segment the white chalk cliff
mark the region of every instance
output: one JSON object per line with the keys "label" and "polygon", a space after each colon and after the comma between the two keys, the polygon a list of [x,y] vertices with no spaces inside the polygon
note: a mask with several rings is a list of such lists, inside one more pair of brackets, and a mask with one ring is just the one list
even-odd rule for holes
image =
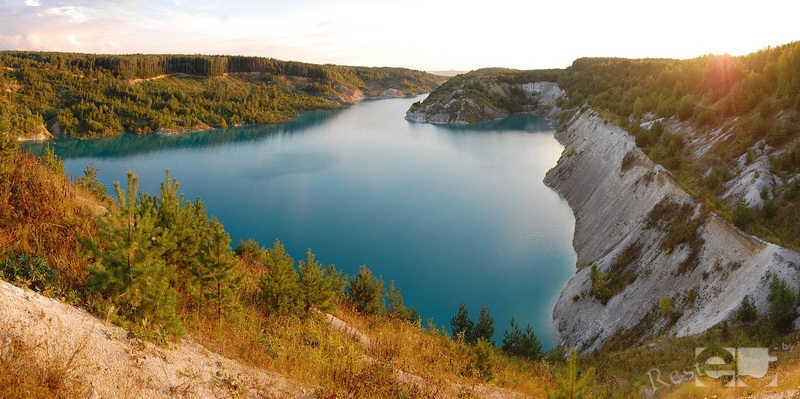
{"label": "white chalk cliff", "polygon": [[[700,333],[731,317],[745,295],[749,295],[763,314],[768,308],[767,294],[771,275],[775,274],[793,286],[800,284],[800,254],[743,233],[715,214],[707,211],[682,188],[662,166],[653,163],[636,145],[634,138],[622,129],[606,121],[590,109],[576,115],[556,137],[566,147],[558,163],[547,175],[544,181],[566,198],[575,215],[576,223],[573,243],[577,256],[577,270],[561,293],[553,310],[553,318],[561,343],[584,350],[594,350],[618,335],[639,341],[660,334],[690,335]],[[664,241],[670,235],[664,223],[653,223],[650,211],[665,204],[690,207],[689,217],[679,223],[697,223],[694,245],[684,242],[665,249]],[[609,277],[609,283],[620,276],[620,268],[636,277],[630,281],[604,305],[591,294],[590,270],[593,263]],[[662,297],[671,297],[673,304],[673,311],[664,315],[658,305]],[[618,270],[611,272],[616,261]]]}

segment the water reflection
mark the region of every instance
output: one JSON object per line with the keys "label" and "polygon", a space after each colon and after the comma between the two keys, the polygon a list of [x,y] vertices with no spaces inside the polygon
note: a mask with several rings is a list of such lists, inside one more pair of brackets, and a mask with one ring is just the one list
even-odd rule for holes
{"label": "water reflection", "polygon": [[[45,145],[52,145],[62,159],[81,158],[85,157],[106,158],[126,157],[173,149],[222,146],[233,143],[254,142],[277,136],[285,139],[325,123],[338,114],[334,111],[305,112],[291,122],[283,124],[256,126],[250,126],[194,132],[171,135],[145,135],[141,136],[128,134],[111,137],[106,137],[90,140],[81,140],[63,136]],[[43,144],[31,142],[23,144],[23,148],[36,155],[43,154]]]}

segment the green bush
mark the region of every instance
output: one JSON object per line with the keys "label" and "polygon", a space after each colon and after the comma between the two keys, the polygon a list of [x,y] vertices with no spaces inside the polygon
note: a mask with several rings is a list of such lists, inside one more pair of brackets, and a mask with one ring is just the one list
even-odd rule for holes
{"label": "green bush", "polygon": [[769,327],[774,331],[780,334],[784,334],[792,331],[794,322],[798,315],[795,291],[789,287],[787,283],[773,274],[770,282],[768,299],[770,303],[767,319]]}
{"label": "green bush", "polygon": [[662,296],[659,301],[659,309],[662,315],[666,316],[671,314],[673,311],[673,300],[671,297],[667,296]]}
{"label": "green bush", "polygon": [[44,258],[37,256],[24,254],[13,256],[2,265],[2,273],[3,279],[16,285],[27,288],[48,295],[53,295],[59,291],[58,278],[57,271],[49,266],[47,262]]}
{"label": "green bush", "polygon": [[742,300],[741,304],[739,308],[735,314],[735,318],[741,322],[746,323],[757,321],[759,316],[753,300],[746,295]]}
{"label": "green bush", "polygon": [[590,272],[591,290],[591,295],[597,299],[602,305],[606,305],[612,296],[611,290],[607,284],[607,276],[599,271],[596,265],[592,264]]}
{"label": "green bush", "polygon": [[494,379],[495,375],[495,368],[496,362],[494,350],[495,351],[494,346],[487,340],[483,338],[479,338],[473,348],[473,350],[475,357],[475,368],[479,378],[485,381],[490,381]]}

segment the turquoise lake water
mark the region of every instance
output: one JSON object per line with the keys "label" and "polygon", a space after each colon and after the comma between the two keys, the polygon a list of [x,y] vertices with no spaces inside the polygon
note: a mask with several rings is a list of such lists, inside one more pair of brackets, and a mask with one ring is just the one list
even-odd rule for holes
{"label": "turquoise lake water", "polygon": [[252,237],[268,248],[277,237],[295,259],[303,259],[309,247],[323,264],[333,264],[351,275],[363,264],[401,289],[406,304],[418,310],[424,321],[432,317],[437,325],[446,327],[463,299],[475,320],[482,303],[488,306],[495,320],[495,340],[498,345],[512,315],[523,327],[530,322],[546,349],[556,344],[551,318],[553,301],[574,271],[575,255],[571,245],[575,220],[565,200],[541,182],[547,170],[554,166],[563,148],[553,137],[553,127],[543,118],[526,114],[468,126],[440,126],[404,121],[404,113],[419,98],[369,101],[339,111],[307,113],[290,123],[276,126],[242,127],[172,136],[125,136],[88,141],[60,140],[54,145],[71,177],[80,176],[90,162],[99,169],[99,180],[111,189],[113,180],[124,182],[126,171],[133,170],[140,178],[140,189],[156,194],[168,168],[188,200],[200,196],[211,214],[221,220],[235,242]]}

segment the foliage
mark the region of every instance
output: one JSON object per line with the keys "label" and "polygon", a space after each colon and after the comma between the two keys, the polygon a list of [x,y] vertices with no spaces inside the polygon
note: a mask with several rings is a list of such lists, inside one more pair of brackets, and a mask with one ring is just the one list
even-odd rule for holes
{"label": "foliage", "polygon": [[267,272],[261,275],[259,285],[263,306],[268,314],[290,314],[297,313],[301,305],[301,294],[299,284],[299,277],[294,266],[294,260],[285,250],[284,246],[276,239],[271,250],[266,251],[263,265]]}
{"label": "foliage", "polygon": [[298,282],[300,289],[301,299],[306,312],[310,311],[313,308],[323,311],[329,311],[333,306],[332,302],[337,293],[334,290],[326,271],[319,262],[315,260],[315,255],[308,248],[306,260],[299,262],[299,277]]}
{"label": "foliage", "polygon": [[526,357],[530,359],[535,360],[542,356],[542,349],[541,344],[533,331],[529,323],[523,333],[513,316],[510,320],[510,330],[504,331],[501,349],[505,352],[517,356]]}
{"label": "foliage", "polygon": [[108,55],[1,51],[0,56],[0,82],[5,90],[0,90],[0,121],[5,120],[14,132],[31,132],[42,129],[45,123],[56,133],[80,137],[95,137],[124,133],[149,134],[161,129],[197,129],[245,124],[277,123],[293,118],[299,111],[337,108],[347,92],[361,90],[368,95],[376,95],[391,87],[411,94],[429,92],[443,82],[444,78],[422,72],[397,68],[375,68],[317,65],[258,57],[187,55]]}
{"label": "foliage", "polygon": [[168,232],[157,226],[157,212],[153,200],[145,195],[140,195],[138,189],[138,178],[129,171],[126,191],[122,190],[117,181],[114,187],[120,205],[101,219],[97,240],[82,240],[92,261],[87,267],[89,272],[88,291],[102,296],[106,312],[113,318],[135,332],[145,336],[155,333],[157,337],[178,339],[184,332],[177,314],[177,292],[170,285],[170,279],[175,271],[174,265],[167,264],[163,257],[166,247],[160,240],[166,240]]}
{"label": "foliage", "polygon": [[[499,68],[486,68],[455,76],[446,82],[421,102],[413,104],[409,111],[424,109],[430,114],[440,111],[443,106],[455,99],[460,101],[467,98],[478,104],[478,108],[499,110],[509,113],[529,112],[537,108],[538,102],[535,96],[528,95],[519,85],[543,81],[554,82],[564,70],[533,70],[527,71]],[[483,115],[464,115],[469,122],[475,122],[485,119]]]}
{"label": "foliage", "polygon": [[215,309],[217,322],[223,320],[223,315],[232,316],[237,314],[242,309],[239,300],[239,290],[245,275],[240,271],[230,246],[231,239],[221,223],[216,218],[212,218],[206,230],[202,235],[200,244],[201,250],[199,254],[200,262],[197,268],[192,272],[193,278],[198,284],[201,297],[198,305],[203,308]]}
{"label": "foliage", "polygon": [[58,293],[59,289],[57,271],[49,266],[44,258],[37,256],[32,256],[25,254],[20,254],[2,263],[2,278],[18,286],[24,287],[46,295],[54,295]]}
{"label": "foliage", "polygon": [[97,198],[104,199],[107,194],[107,187],[98,181],[97,177],[98,169],[91,162],[83,172],[83,176],[76,179],[76,183],[81,187],[95,195]]}
{"label": "foliage", "polygon": [[566,364],[567,369],[564,375],[556,377],[557,381],[557,389],[553,390],[548,387],[547,392],[548,399],[580,399],[590,396],[588,389],[588,384],[594,374],[594,369],[591,368],[579,377],[579,373],[577,363],[577,352],[572,348]]}
{"label": "foliage", "polygon": [[596,264],[592,264],[589,277],[591,282],[591,295],[597,299],[602,305],[606,305],[612,296],[613,295],[607,283],[607,276],[598,269]]}
{"label": "foliage", "polygon": [[740,307],[737,310],[735,314],[735,318],[741,322],[745,323],[749,323],[757,321],[759,317],[758,312],[755,306],[754,301],[746,295],[742,300]]}
{"label": "foliage", "polygon": [[405,320],[416,324],[421,321],[421,317],[415,309],[406,307],[403,300],[400,289],[395,287],[394,280],[390,281],[389,289],[386,293],[386,298],[388,303],[387,310],[387,314],[392,317],[402,320]]}
{"label": "foliage", "polygon": [[477,321],[473,330],[474,334],[469,340],[472,344],[482,339],[493,345],[494,344],[492,340],[494,333],[494,321],[488,308],[485,304],[482,304]]}
{"label": "foliage", "polygon": [[357,274],[349,278],[345,294],[349,302],[359,311],[368,314],[381,314],[385,308],[385,304],[383,300],[383,295],[385,283],[381,277],[374,277],[371,271],[363,264],[359,269]]}
{"label": "foliage", "polygon": [[474,345],[473,350],[476,359],[475,362],[476,371],[480,379],[487,381],[492,381],[495,377],[495,366],[496,362],[495,357],[495,349],[493,344],[481,336]]}
{"label": "foliage", "polygon": [[468,310],[464,301],[461,302],[455,316],[451,318],[450,324],[452,337],[455,339],[469,342],[474,335],[474,330],[475,326],[474,322],[470,319]]}
{"label": "foliage", "polygon": [[773,274],[769,287],[768,301],[771,303],[767,315],[767,323],[772,330],[780,334],[784,334],[793,331],[794,321],[798,316],[796,294],[794,290],[784,281]]}
{"label": "foliage", "polygon": [[673,300],[671,297],[667,296],[662,296],[659,300],[659,309],[661,314],[665,316],[666,316],[670,315],[673,311]]}
{"label": "foliage", "polygon": [[[156,325],[158,316],[146,317],[141,303],[134,313],[130,304],[134,288],[121,289],[129,285],[143,292],[149,290],[140,274],[117,284],[108,272],[115,264],[127,265],[126,253],[138,253],[138,258],[160,266],[173,264],[175,272],[167,278],[156,272],[152,283],[165,288],[166,295],[175,295],[175,313],[183,327],[199,342],[224,356],[272,372],[280,373],[312,388],[323,397],[438,397],[455,384],[465,387],[465,394],[475,394],[469,386],[480,379],[475,349],[396,317],[382,317],[358,312],[341,293],[348,278],[331,266],[324,268],[332,286],[338,286],[334,314],[374,339],[367,347],[330,327],[324,318],[305,314],[298,291],[291,313],[266,312],[267,302],[258,285],[278,260],[288,265],[299,279],[294,261],[279,242],[267,250],[252,240],[240,242],[232,252],[221,222],[208,217],[201,200],[187,201],[178,194],[178,182],[168,176],[155,197],[116,185],[117,203],[112,205],[41,165],[38,159],[17,151],[0,172],[0,245],[6,250],[0,258],[0,267],[6,275],[6,268],[20,280],[38,281],[23,276],[53,275],[52,288],[43,291],[85,307],[99,315],[130,328],[135,335],[147,339],[169,339],[169,333]],[[87,396],[89,384],[82,378],[75,363],[50,353],[47,341],[26,349],[13,335],[0,331],[8,339],[0,347],[0,392],[6,396]],[[542,395],[543,383],[550,378],[546,367],[493,351],[494,366],[495,379],[508,388],[532,396]],[[237,294],[226,304],[224,290],[217,290],[217,280],[201,270],[225,273],[226,267],[218,267],[217,260],[228,260],[234,259],[229,289]],[[127,234],[111,234],[109,227],[119,233],[132,226],[132,240],[143,246],[136,251],[123,245]],[[390,288],[381,297],[398,305],[403,303],[399,288]],[[198,239],[183,244],[175,242],[185,228],[193,231]],[[408,383],[398,378],[398,371],[409,373],[416,382],[419,376],[425,384]],[[139,303],[150,302],[159,295],[150,292],[147,299],[142,292]],[[104,204],[110,212],[95,217],[95,208]],[[125,210],[129,210],[137,223],[128,225]],[[103,297],[112,291],[121,293],[121,298]],[[181,259],[181,253],[198,259]],[[51,357],[41,360],[42,351]]]}
{"label": "foliage", "polygon": [[[663,165],[701,202],[711,205],[716,213],[729,218],[739,227],[768,241],[795,249],[800,248],[800,228],[796,222],[800,213],[800,205],[791,182],[800,164],[796,149],[800,130],[800,82],[796,77],[800,69],[800,41],[775,47],[768,47],[744,56],[708,55],[686,60],[660,59],[580,58],[558,76],[558,84],[568,95],[562,107],[577,109],[586,105],[600,112],[633,135],[637,143],[652,160]],[[773,197],[760,212],[736,201],[724,202],[721,198],[733,176],[729,171],[737,170],[737,160],[746,154],[749,164],[756,153],[769,155],[770,171],[787,183],[774,188]],[[693,142],[698,138],[705,143],[707,135],[718,135],[725,139],[699,150]],[[682,272],[691,269],[695,262],[696,246],[692,246],[692,255],[681,267]],[[667,126],[677,127],[681,132],[670,132]],[[643,122],[652,123],[645,129]]]}
{"label": "foliage", "polygon": [[54,149],[50,145],[46,145],[44,150],[44,154],[41,158],[41,161],[44,167],[45,167],[55,174],[60,174],[64,172],[63,160],[56,154]]}
{"label": "foliage", "polygon": [[698,266],[700,253],[705,241],[699,231],[708,216],[708,210],[701,206],[698,212],[691,203],[679,204],[669,197],[665,197],[662,201],[655,205],[648,214],[645,225],[649,229],[658,229],[665,232],[659,247],[667,253],[672,253],[679,245],[687,245],[691,252],[681,264],[677,272],[682,273],[690,270]]}
{"label": "foliage", "polygon": [[[35,270],[44,265],[57,271],[54,281],[58,288],[55,292],[66,294],[73,292],[84,283],[85,275],[82,247],[77,242],[78,237],[93,234],[97,227],[88,205],[93,200],[84,201],[77,198],[83,191],[71,185],[62,173],[55,173],[41,165],[41,160],[17,150],[8,158],[0,158],[0,249],[0,264],[19,262],[21,258],[28,260],[13,267],[31,267]],[[71,300],[76,299],[70,294],[66,296]]]}

